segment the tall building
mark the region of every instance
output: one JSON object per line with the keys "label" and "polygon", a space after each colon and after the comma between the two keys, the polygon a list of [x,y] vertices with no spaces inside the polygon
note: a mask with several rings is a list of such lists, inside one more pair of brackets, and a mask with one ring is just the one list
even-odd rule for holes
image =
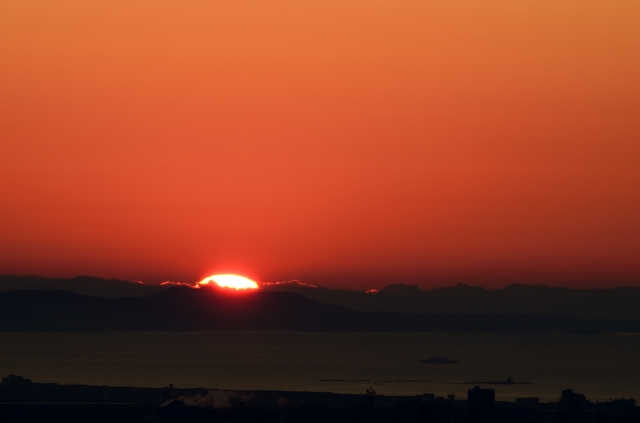
{"label": "tall building", "polygon": [[491,389],[483,389],[476,385],[474,388],[468,390],[468,409],[470,421],[476,423],[486,423],[495,422],[495,390]]}
{"label": "tall building", "polygon": [[586,420],[586,409],[587,403],[585,395],[579,394],[570,389],[562,390],[560,401],[560,422],[578,422]]}

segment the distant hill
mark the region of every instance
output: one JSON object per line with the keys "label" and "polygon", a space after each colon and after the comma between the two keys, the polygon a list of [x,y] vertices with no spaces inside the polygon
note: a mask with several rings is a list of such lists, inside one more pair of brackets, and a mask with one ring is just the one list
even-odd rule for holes
{"label": "distant hill", "polygon": [[0,293],[17,290],[64,290],[79,294],[107,298],[130,297],[139,297],[151,295],[169,288],[169,286],[149,285],[133,282],[112,279],[108,279],[86,276],[78,276],[70,279],[58,278],[47,278],[35,276],[18,276],[6,275],[0,277]]}
{"label": "distant hill", "polygon": [[[324,304],[333,305],[357,311],[370,312],[379,311],[404,313],[518,315],[570,317],[585,319],[620,319],[633,320],[640,319],[640,288],[628,287],[605,289],[584,289],[554,288],[541,285],[511,285],[503,289],[489,290],[480,287],[461,284],[451,287],[422,290],[417,285],[394,284],[386,286],[377,293],[367,293],[360,291],[334,290],[295,283],[283,283],[275,285],[267,285],[261,289],[265,292],[291,292]],[[78,294],[106,298],[144,297],[165,291],[172,286],[147,285],[121,280],[81,276],[69,279],[32,276],[0,276],[0,293],[18,290],[63,290]]]}
{"label": "distant hill", "polygon": [[260,291],[240,294],[213,288],[196,289],[181,287],[172,287],[156,294],[140,298],[101,298],[82,295],[60,290],[54,291],[28,290],[0,293],[0,332],[42,332],[167,331],[237,331],[241,330],[306,331],[438,332],[531,333],[569,332],[573,333],[640,332],[640,320],[630,321],[591,320],[562,317],[543,317],[527,315],[507,316],[480,314],[408,314],[393,312],[362,312],[317,302],[294,293]]}
{"label": "distant hill", "polygon": [[514,315],[528,314],[536,316],[552,316],[594,319],[640,319],[640,288],[628,287],[605,289],[583,289],[553,288],[542,285],[525,285],[515,284],[499,290],[488,290],[481,287],[460,284],[452,287],[421,290],[417,285],[392,284],[384,288],[378,293],[367,293],[360,291],[333,290],[302,285],[294,282],[271,285],[264,288],[269,291],[278,291],[293,292],[323,303],[335,305],[359,311],[390,311],[408,313],[432,313]]}

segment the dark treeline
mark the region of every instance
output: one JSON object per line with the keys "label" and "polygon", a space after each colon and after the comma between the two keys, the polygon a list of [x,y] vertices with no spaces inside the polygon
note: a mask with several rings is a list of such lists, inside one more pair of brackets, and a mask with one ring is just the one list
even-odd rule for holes
{"label": "dark treeline", "polygon": [[174,287],[153,295],[140,298],[103,298],[80,295],[65,291],[47,291],[29,290],[0,293],[0,331],[65,331],[86,332],[131,331],[178,331],[247,330],[415,332],[542,333],[562,332],[575,333],[640,332],[640,320],[581,319],[566,317],[552,317],[525,315],[510,316],[485,314],[463,314],[441,313],[418,314],[389,312],[361,312],[317,302],[293,293],[260,291],[247,293],[230,293],[225,290],[210,288],[195,289],[180,287]]}

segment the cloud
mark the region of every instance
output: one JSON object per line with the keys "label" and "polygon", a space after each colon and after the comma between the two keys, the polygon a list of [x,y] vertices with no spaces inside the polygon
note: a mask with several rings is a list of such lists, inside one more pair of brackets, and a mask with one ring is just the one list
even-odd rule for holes
{"label": "cloud", "polygon": [[160,284],[162,286],[170,285],[173,286],[186,286],[192,288],[199,288],[199,285],[195,284],[191,284],[182,282],[180,282],[165,281]]}
{"label": "cloud", "polygon": [[317,286],[301,282],[298,280],[293,280],[289,281],[269,282],[264,282],[260,283],[261,287],[267,287],[281,285],[298,285],[306,287],[315,288],[317,288]]}

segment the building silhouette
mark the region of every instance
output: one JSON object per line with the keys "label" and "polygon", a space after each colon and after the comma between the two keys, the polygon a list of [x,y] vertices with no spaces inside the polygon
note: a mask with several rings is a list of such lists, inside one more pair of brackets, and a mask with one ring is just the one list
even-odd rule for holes
{"label": "building silhouette", "polygon": [[570,389],[566,389],[562,391],[559,403],[560,409],[560,413],[559,417],[561,422],[578,422],[586,420],[587,401],[585,395],[579,394]]}
{"label": "building silhouette", "polygon": [[17,388],[27,388],[32,386],[33,382],[29,379],[20,376],[12,374],[2,378],[2,382],[1,383],[3,387],[7,387],[16,389]]}
{"label": "building silhouette", "polygon": [[483,389],[476,385],[474,388],[468,390],[468,410],[470,421],[476,423],[489,423],[495,421],[495,389]]}
{"label": "building silhouette", "polygon": [[536,410],[540,407],[540,399],[537,397],[521,397],[515,399],[515,405],[518,407],[526,408]]}

